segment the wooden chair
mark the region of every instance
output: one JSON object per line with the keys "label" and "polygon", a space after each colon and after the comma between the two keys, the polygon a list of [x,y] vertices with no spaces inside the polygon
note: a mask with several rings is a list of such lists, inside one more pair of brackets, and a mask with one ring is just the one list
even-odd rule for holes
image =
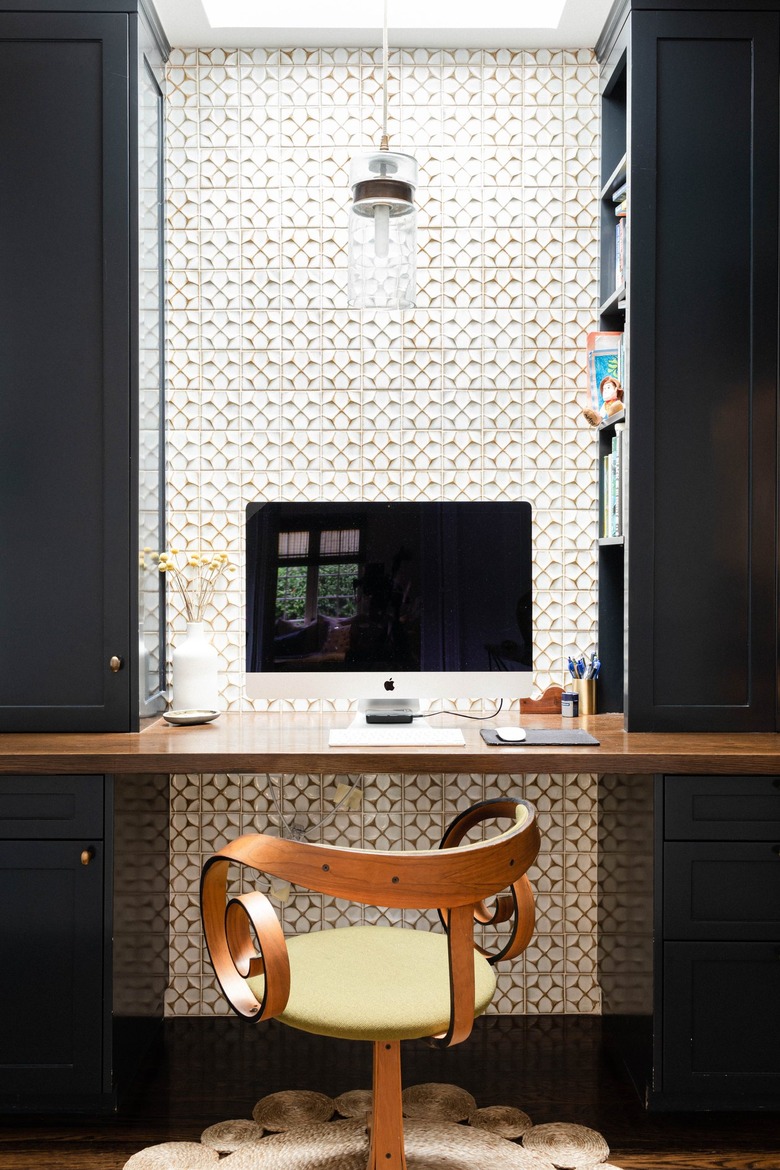
{"label": "wooden chair", "polygon": [[[540,839],[533,808],[524,801],[502,798],[481,802],[459,815],[447,829],[439,849],[414,852],[350,849],[255,834],[242,837],[218,851],[204,866],[201,885],[201,910],[209,954],[225,996],[238,1014],[257,1021],[276,1017],[288,1025],[315,1034],[373,1042],[373,1110],[370,1122],[369,1170],[405,1170],[402,1118],[400,1040],[426,1037],[438,1047],[459,1043],[469,1035],[475,1017],[486,1009],[495,991],[494,963],[517,956],[530,942],[534,920],[533,898],[526,872],[538,854]],[[227,887],[231,863],[322,893],[376,907],[438,909],[445,932],[385,926],[353,926],[317,931],[285,939],[273,906],[261,891],[231,896]],[[502,947],[493,955],[474,945],[473,924],[506,923]],[[468,832],[482,821],[510,818],[511,828],[482,842],[460,844]],[[485,901],[498,894],[492,909]]]}

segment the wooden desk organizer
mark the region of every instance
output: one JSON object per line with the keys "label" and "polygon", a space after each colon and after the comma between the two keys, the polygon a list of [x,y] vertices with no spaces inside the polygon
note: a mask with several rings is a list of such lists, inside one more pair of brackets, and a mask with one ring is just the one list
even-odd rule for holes
{"label": "wooden desk organizer", "polygon": [[561,714],[561,703],[562,687],[552,683],[538,699],[520,698],[520,713],[539,714]]}

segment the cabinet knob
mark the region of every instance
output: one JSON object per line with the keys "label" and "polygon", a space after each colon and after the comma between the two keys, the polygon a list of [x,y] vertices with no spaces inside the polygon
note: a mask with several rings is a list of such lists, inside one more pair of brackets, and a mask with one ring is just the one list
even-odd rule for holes
{"label": "cabinet knob", "polygon": [[92,847],[88,847],[81,851],[80,857],[81,865],[88,866],[95,856],[95,849]]}
{"label": "cabinet knob", "polygon": [[777,844],[772,847],[772,851],[776,856],[780,856],[780,844]]}
{"label": "cabinet knob", "polygon": [[109,659],[109,666],[112,672],[116,673],[122,669],[124,665],[124,660],[120,656],[114,655]]}

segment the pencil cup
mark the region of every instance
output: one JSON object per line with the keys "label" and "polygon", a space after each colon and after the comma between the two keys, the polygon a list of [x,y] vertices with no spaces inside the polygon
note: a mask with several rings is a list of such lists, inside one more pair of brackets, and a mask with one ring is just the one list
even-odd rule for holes
{"label": "pencil cup", "polygon": [[578,692],[579,698],[579,715],[591,715],[596,714],[597,710],[596,693],[596,679],[573,679],[567,681],[567,689]]}

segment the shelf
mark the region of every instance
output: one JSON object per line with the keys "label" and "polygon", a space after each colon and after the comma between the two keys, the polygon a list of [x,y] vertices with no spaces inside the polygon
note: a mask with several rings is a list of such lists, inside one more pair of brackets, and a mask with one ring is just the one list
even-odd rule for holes
{"label": "shelf", "polygon": [[[600,317],[613,316],[625,315],[625,306],[626,288],[623,284],[613,292],[599,307],[599,313]],[[623,301],[622,305],[619,303]]]}
{"label": "shelf", "polygon": [[597,543],[600,548],[614,546],[623,546],[625,541],[625,537],[621,535],[622,536],[608,537],[601,537],[597,538]]}
{"label": "shelf", "polygon": [[627,171],[627,157],[625,153],[607,180],[600,193],[600,199],[611,199],[612,194],[620,185],[626,181]]}
{"label": "shelf", "polygon": [[625,423],[625,411],[621,411],[603,420],[598,424],[597,431],[603,431],[617,424]]}

